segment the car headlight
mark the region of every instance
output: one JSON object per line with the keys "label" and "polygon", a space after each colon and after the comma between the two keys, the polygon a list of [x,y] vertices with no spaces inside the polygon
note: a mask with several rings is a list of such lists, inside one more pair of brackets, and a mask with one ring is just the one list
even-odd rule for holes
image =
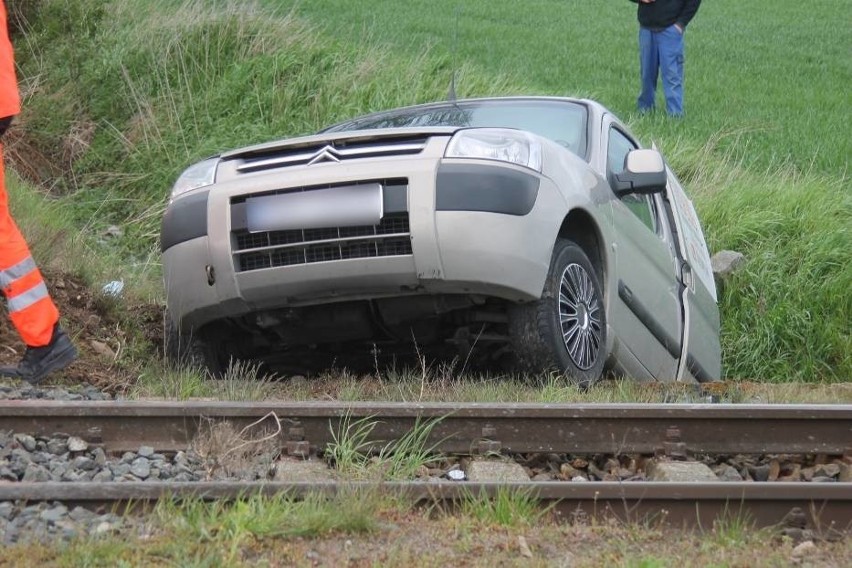
{"label": "car headlight", "polygon": [[541,173],[541,145],[534,137],[524,131],[499,128],[477,128],[463,130],[456,133],[450,141],[445,153],[446,158],[473,158],[494,160],[507,162],[530,168]]}
{"label": "car headlight", "polygon": [[179,177],[172,188],[171,195],[171,200],[185,193],[198,188],[213,184],[215,180],[217,166],[219,162],[219,158],[211,158],[195,164],[186,169]]}

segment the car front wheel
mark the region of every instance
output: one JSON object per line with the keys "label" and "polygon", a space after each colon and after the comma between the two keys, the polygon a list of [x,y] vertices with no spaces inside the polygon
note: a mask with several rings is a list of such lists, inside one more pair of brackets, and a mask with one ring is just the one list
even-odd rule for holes
{"label": "car front wheel", "polygon": [[523,371],[535,373],[556,369],[581,386],[589,386],[600,378],[606,356],[606,315],[599,276],[584,251],[572,241],[561,239],[556,243],[542,297],[536,302],[514,306],[510,311],[510,333],[516,360]]}
{"label": "car front wheel", "polygon": [[224,370],[215,344],[200,333],[182,333],[167,311],[164,316],[165,356],[167,361],[179,368],[189,368],[206,371],[213,377],[219,377]]}

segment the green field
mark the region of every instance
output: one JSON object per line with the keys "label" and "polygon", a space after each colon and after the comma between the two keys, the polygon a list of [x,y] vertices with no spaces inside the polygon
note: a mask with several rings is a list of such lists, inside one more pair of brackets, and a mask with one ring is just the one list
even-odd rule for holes
{"label": "green field", "polygon": [[[185,2],[113,0],[43,0],[21,4],[25,21],[15,39],[26,108],[7,147],[19,174],[59,196],[63,210],[94,256],[122,259],[110,267],[144,290],[159,286],[156,267],[159,220],[172,180],[190,162],[235,146],[304,133],[363,112],[444,98],[455,69],[460,96],[500,94],[567,94],[596,98],[627,120],[645,142],[657,142],[688,187],[705,225],[711,252],[734,247],[749,260],[722,292],[724,370],[727,378],[772,381],[840,382],[852,378],[852,253],[852,204],[848,168],[852,137],[847,131],[852,105],[847,86],[852,83],[852,15],[833,0],[778,5],[768,0],[706,2],[687,32],[686,118],[675,122],[662,115],[641,118],[633,115],[638,78],[635,7],[627,2],[532,1],[528,2],[203,0]],[[112,224],[121,226],[124,236],[104,242],[100,236]]]}
{"label": "green field", "polygon": [[[852,113],[852,10],[838,1],[784,2],[782,9],[776,0],[716,0],[704,2],[687,31],[686,95],[687,119],[682,123],[649,120],[635,124],[637,132],[668,147],[682,138],[701,145],[713,137],[749,164],[774,170],[789,160],[801,169],[840,175],[847,173],[852,143],[847,124]],[[414,57],[427,48],[435,55],[454,57],[458,63],[469,63],[489,73],[510,75],[523,93],[581,96],[597,99],[624,119],[632,118],[638,89],[638,70],[636,6],[624,0],[591,2],[578,0],[486,1],[436,0],[353,0],[264,0],[270,7],[308,18],[330,36],[353,42],[383,43]]]}

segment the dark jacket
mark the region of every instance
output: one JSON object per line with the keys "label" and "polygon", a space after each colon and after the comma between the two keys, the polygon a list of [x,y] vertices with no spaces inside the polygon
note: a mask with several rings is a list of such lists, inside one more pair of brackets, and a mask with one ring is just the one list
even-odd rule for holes
{"label": "dark jacket", "polygon": [[685,28],[698,10],[701,0],[656,0],[650,3],[642,3],[637,0],[629,0],[638,4],[638,20],[642,27],[658,30],[666,28],[676,23]]}

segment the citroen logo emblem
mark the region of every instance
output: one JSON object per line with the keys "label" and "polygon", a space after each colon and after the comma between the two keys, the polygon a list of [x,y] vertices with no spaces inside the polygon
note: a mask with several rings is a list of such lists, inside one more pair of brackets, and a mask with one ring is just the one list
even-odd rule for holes
{"label": "citroen logo emblem", "polygon": [[307,163],[308,166],[316,163],[325,161],[340,162],[337,151],[331,145],[327,145],[314,154]]}

